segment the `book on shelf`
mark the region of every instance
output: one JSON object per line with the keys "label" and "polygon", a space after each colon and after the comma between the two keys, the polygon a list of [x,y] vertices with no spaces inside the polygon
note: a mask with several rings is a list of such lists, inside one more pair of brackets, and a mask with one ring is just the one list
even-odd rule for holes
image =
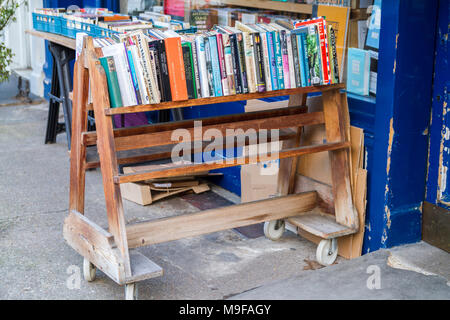
{"label": "book on shelf", "polygon": [[347,91],[353,93],[364,96],[369,96],[370,65],[370,55],[368,51],[356,48],[348,48],[348,58],[347,81]]}
{"label": "book on shelf", "polygon": [[218,97],[238,94],[253,93],[318,85],[323,85],[339,83],[339,66],[335,30],[331,24],[327,24],[324,17],[295,23],[243,23],[235,20],[235,27],[217,25],[210,31],[191,34],[176,33],[172,30],[153,29],[132,31],[114,38],[95,39],[101,48],[104,57],[101,61],[106,73],[112,107],[186,100],[199,98]]}

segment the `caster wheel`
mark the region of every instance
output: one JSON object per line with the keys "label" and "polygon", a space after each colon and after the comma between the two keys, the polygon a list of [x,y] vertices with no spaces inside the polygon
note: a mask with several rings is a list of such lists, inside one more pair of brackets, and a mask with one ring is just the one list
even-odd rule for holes
{"label": "caster wheel", "polygon": [[321,240],[317,248],[316,254],[316,258],[319,263],[326,266],[328,265],[332,265],[335,261],[337,257],[338,249],[337,244],[337,240],[335,239],[331,239],[333,240]]}
{"label": "caster wheel", "polygon": [[83,264],[83,272],[84,278],[86,281],[91,282],[95,280],[96,276],[96,268],[90,261],[85,258],[84,257]]}
{"label": "caster wheel", "polygon": [[137,284],[135,283],[125,284],[125,300],[138,300],[137,288]]}
{"label": "caster wheel", "polygon": [[285,230],[285,224],[284,220],[275,220],[273,221],[269,221],[264,223],[264,233],[267,238],[274,241],[279,240],[282,236]]}

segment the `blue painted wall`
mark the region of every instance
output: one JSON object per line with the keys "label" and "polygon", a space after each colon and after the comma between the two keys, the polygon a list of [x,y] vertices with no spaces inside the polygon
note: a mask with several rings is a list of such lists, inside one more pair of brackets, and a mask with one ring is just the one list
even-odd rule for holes
{"label": "blue painted wall", "polygon": [[439,15],[437,28],[436,47],[436,57],[434,79],[432,102],[432,112],[430,132],[428,174],[427,184],[426,201],[440,206],[450,210],[450,187],[449,180],[450,176],[445,172],[449,168],[450,156],[450,144],[448,131],[450,127],[448,109],[448,88],[450,88],[450,47],[448,39],[448,35],[450,31],[450,0],[439,0]]}
{"label": "blue painted wall", "polygon": [[397,245],[419,241],[421,237],[421,207],[424,199],[428,146],[428,130],[431,107],[431,94],[434,57],[434,47],[438,1],[405,0],[393,1],[385,0],[382,4],[382,28],[380,38],[380,49],[377,96],[376,100],[372,99],[349,99],[352,124],[365,128],[369,170],[367,215],[363,253]]}

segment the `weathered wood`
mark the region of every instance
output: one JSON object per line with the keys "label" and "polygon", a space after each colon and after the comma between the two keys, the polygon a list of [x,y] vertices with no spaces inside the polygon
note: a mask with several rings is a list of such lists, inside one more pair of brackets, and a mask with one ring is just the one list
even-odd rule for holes
{"label": "weathered wood", "polygon": [[[142,173],[118,175],[114,176],[114,182],[118,184],[120,183],[135,182],[162,177],[179,176],[188,175],[197,172],[217,169],[266,161],[273,160],[273,156],[259,155],[258,158],[251,156],[232,158],[228,158],[221,163],[184,164],[180,165],[174,164],[173,167],[150,171]],[[332,143],[308,146],[290,149],[282,150],[278,152],[278,159],[282,159],[313,153],[349,148],[349,142],[338,142],[336,143]]]}
{"label": "weathered wood", "polygon": [[[240,131],[244,132],[253,129],[258,136],[260,130],[267,130],[285,128],[296,126],[314,125],[323,123],[323,114],[319,112],[317,113],[310,113],[277,117],[262,119],[243,121],[239,121],[222,124],[203,126],[201,130],[197,129],[202,135],[197,137],[195,128],[185,128],[186,134],[189,133],[191,141],[198,141],[203,140],[203,133],[210,130],[220,131],[223,137],[237,136]],[[171,130],[167,131],[144,134],[136,136],[119,137],[115,138],[115,147],[117,151],[127,150],[172,144],[175,142],[172,138],[174,131]]]}
{"label": "weathered wood", "polygon": [[335,85],[314,86],[308,87],[302,87],[291,89],[267,91],[262,93],[252,93],[235,95],[218,97],[204,98],[193,99],[182,101],[163,102],[159,104],[147,105],[140,105],[127,107],[113,108],[109,108],[105,110],[106,115],[110,115],[119,114],[141,112],[179,108],[197,106],[229,102],[232,102],[256,99],[289,95],[304,94],[315,92],[321,92],[337,90],[346,88],[344,84],[337,84]]}
{"label": "weathered wood", "polygon": [[[194,121],[201,121],[203,126],[209,126],[239,121],[254,120],[261,119],[305,113],[306,109],[303,107],[292,107],[290,108],[286,108],[267,111],[260,111],[241,114],[234,114],[222,116],[196,119],[154,124],[128,128],[120,128],[114,130],[114,137],[122,137],[133,136],[158,132],[171,131],[182,128],[194,128]],[[83,144],[87,146],[96,145],[97,136],[96,132],[83,132]]]}
{"label": "weathered wood", "polygon": [[80,213],[72,210],[65,220],[63,228],[63,234],[64,238],[72,248],[106,274],[113,280],[119,284],[125,284],[125,273],[123,261],[121,253],[114,243],[114,236],[86,218]]}
{"label": "weathered wood", "polygon": [[235,228],[254,224],[266,221],[281,219],[299,215],[303,212],[311,211],[316,205],[317,195],[314,191],[309,193],[299,194],[236,205],[176,217],[160,219],[153,221],[127,226],[128,242],[131,248],[181,239],[219,231],[231,228]]}
{"label": "weathered wood", "polygon": [[43,32],[34,30],[26,30],[25,32],[31,35],[42,38],[49,41],[63,46],[71,49],[76,50],[76,40],[71,38],[56,34],[47,32]]}
{"label": "weathered wood", "polygon": [[89,76],[92,84],[95,84],[95,90],[92,90],[92,96],[98,136],[98,146],[106,205],[108,220],[109,231],[114,235],[115,242],[121,252],[124,264],[125,273],[125,277],[131,276],[131,272],[123,208],[119,185],[113,183],[112,178],[118,174],[117,160],[115,150],[113,132],[112,118],[106,117],[104,109],[109,106],[109,99],[106,78],[104,70],[93,51],[93,45],[87,50],[89,66]]}
{"label": "weathered wood", "polygon": [[[72,123],[71,149],[70,154],[70,161],[71,165],[70,170],[70,185],[69,206],[69,210],[75,210],[84,214],[85,188],[86,154],[86,149],[82,144],[81,138],[83,132],[87,131],[87,115],[86,106],[89,88],[89,71],[80,63],[84,58],[85,53],[84,50],[81,54],[81,59],[75,62],[74,71],[74,80],[73,84],[74,88],[73,100]],[[92,39],[88,39],[85,41],[92,41]]]}
{"label": "weathered wood", "polygon": [[[335,208],[336,221],[341,224],[353,229],[358,230],[359,226],[358,219],[358,215],[352,201],[351,180],[350,175],[349,150],[342,149],[330,152],[330,161],[332,173],[332,186]],[[348,141],[346,131],[345,120],[342,109],[341,102],[341,98],[339,91],[323,91],[323,103],[327,142]]]}
{"label": "weathered wood", "polygon": [[329,215],[321,214],[308,214],[296,217],[289,218],[287,221],[297,227],[323,239],[331,239],[355,233],[354,229],[338,224],[333,216]]}
{"label": "weathered wood", "polygon": [[[171,158],[171,154],[172,148],[176,145],[168,145],[164,146],[130,150],[126,150],[117,152],[118,164],[132,164]],[[100,167],[100,162],[98,158],[97,149],[94,147],[90,147],[87,152],[86,157],[86,169]],[[281,130],[278,140],[281,141],[288,140],[294,137],[296,133],[286,130]],[[246,139],[240,140],[238,135],[235,147],[241,147],[253,145]],[[208,142],[203,142],[201,149],[192,148],[191,151],[192,154],[200,152],[210,143]],[[270,133],[267,138],[268,144],[272,141]],[[222,150],[226,150],[226,142],[223,143]]]}
{"label": "weathered wood", "polygon": [[161,276],[163,275],[163,269],[158,265],[139,252],[135,250],[130,250],[131,275],[125,279],[125,283],[132,283]]}

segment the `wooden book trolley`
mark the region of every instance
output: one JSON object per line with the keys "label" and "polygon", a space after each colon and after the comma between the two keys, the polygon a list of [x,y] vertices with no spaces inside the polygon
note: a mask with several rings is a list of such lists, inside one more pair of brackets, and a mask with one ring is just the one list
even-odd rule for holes
{"label": "wooden book trolley", "polygon": [[[163,269],[133,248],[265,222],[264,230],[267,237],[275,239],[282,236],[285,219],[303,229],[324,239],[318,246],[318,261],[325,264],[335,260],[337,252],[337,237],[355,233],[359,226],[358,216],[352,201],[349,159],[349,126],[342,103],[340,91],[345,85],[335,85],[301,88],[172,102],[116,108],[110,108],[107,83],[104,71],[100,63],[91,38],[86,38],[82,53],[75,64],[74,77],[71,163],[70,168],[70,197],[69,214],[64,223],[64,238],[84,259],[84,276],[87,281],[93,281],[97,267],[120,285],[125,285],[125,298],[133,300],[136,296],[136,282],[163,275]],[[122,114],[272,97],[290,95],[289,107],[275,110],[223,116],[203,119],[203,129],[214,128],[226,135],[226,129],[276,129],[297,128],[295,135],[280,135],[280,139],[296,137],[296,148],[279,150],[278,159],[292,158],[292,167],[289,182],[289,195],[280,197],[130,225],[125,223],[120,184],[158,178],[179,176],[250,163],[250,157],[236,157],[233,162],[219,163],[182,164],[173,167],[128,174],[119,174],[118,165],[143,162],[158,159],[170,158],[171,137],[172,131],[183,127],[193,133],[194,121],[188,120],[129,128],[113,129],[112,115]],[[317,206],[318,198],[316,191],[293,195],[298,156],[325,151],[329,152],[331,162],[335,216],[310,213]],[[98,166],[101,167],[108,223],[108,231],[100,227],[84,217],[85,185],[86,169]],[[300,147],[300,133],[303,126],[324,124],[326,128],[326,143]],[[321,92],[323,97],[323,112],[305,112],[306,95],[311,92]],[[87,112],[94,109],[96,124],[96,132],[87,132]],[[96,145],[99,159],[89,160],[89,149]],[[89,82],[91,86],[92,105],[88,105]],[[258,161],[267,161],[267,156],[258,156]],[[159,151],[148,151],[157,146]]]}

